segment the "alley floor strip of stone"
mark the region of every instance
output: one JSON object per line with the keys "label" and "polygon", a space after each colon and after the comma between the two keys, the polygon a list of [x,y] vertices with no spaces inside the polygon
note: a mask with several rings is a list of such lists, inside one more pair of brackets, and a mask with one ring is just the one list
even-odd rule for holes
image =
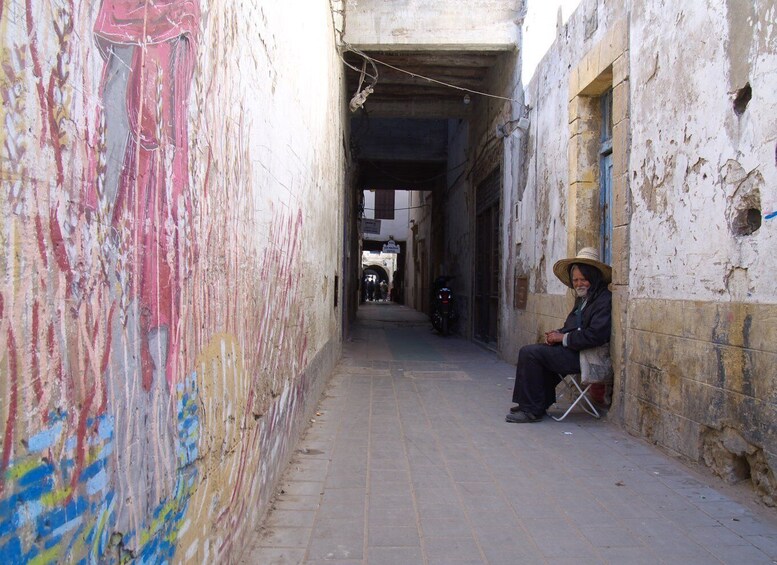
{"label": "alley floor strip of stone", "polygon": [[756,504],[752,497],[686,465],[606,421],[597,421],[581,411],[572,413],[565,421],[518,425],[505,422],[514,381],[514,367],[498,359],[495,354],[460,338],[433,334],[425,316],[403,307],[388,303],[363,305],[351,338],[293,458],[267,516],[244,551],[240,563],[257,565],[316,564],[362,565],[577,564],[777,564],[777,511]]}

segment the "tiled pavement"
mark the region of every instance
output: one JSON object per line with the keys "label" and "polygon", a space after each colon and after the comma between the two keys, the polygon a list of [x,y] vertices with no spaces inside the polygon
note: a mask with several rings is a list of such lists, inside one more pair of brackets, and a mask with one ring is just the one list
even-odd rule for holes
{"label": "tiled pavement", "polygon": [[245,549],[241,563],[262,565],[277,564],[461,565],[468,564],[574,563],[777,564],[777,511],[759,507],[741,490],[727,487],[714,478],[697,473],[653,447],[607,423],[576,412],[560,424],[547,418],[538,424],[510,424],[503,421],[510,404],[514,367],[498,360],[494,354],[456,337],[443,338],[431,332],[425,316],[392,304],[370,304],[360,309],[360,321],[320,404],[317,415],[300,444],[265,523],[257,531],[253,546]]}

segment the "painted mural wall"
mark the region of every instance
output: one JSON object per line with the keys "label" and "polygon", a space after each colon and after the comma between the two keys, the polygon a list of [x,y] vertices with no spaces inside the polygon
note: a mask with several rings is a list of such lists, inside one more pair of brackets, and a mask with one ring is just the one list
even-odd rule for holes
{"label": "painted mural wall", "polygon": [[340,348],[340,312],[332,309],[342,254],[342,134],[339,61],[334,48],[333,22],[328,2],[255,3],[131,0],[6,0],[0,4],[0,116],[3,121],[0,168],[0,561],[28,562],[229,562],[237,558],[243,536],[257,522]]}
{"label": "painted mural wall", "polygon": [[570,301],[550,270],[554,262],[588,242],[580,239],[593,231],[581,219],[592,216],[572,182],[598,191],[598,172],[581,161],[597,162],[598,154],[587,155],[573,147],[573,136],[598,143],[598,126],[587,132],[575,129],[590,122],[577,119],[587,84],[620,80],[613,102],[615,167],[627,173],[614,179],[613,255],[616,302],[613,342],[620,343],[614,355],[622,373],[610,416],[634,432],[692,460],[702,462],[730,482],[749,480],[766,503],[775,505],[777,460],[775,369],[777,362],[774,319],[777,301],[773,276],[777,258],[771,251],[777,242],[777,136],[775,90],[777,39],[774,2],[736,2],[667,5],[660,2],[629,3],[587,0],[558,31],[555,43],[545,55],[525,90],[531,126],[526,136],[526,166],[516,178],[526,180],[506,189],[508,197],[519,204],[512,240],[521,244],[508,267],[524,272],[529,279],[529,302],[524,312],[502,308],[502,322],[513,329],[503,356],[514,361],[518,346],[536,341],[538,333],[561,324]]}

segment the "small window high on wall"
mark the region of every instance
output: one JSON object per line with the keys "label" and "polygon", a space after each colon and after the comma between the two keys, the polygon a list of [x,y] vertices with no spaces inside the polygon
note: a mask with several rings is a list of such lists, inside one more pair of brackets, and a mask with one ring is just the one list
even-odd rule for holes
{"label": "small window high on wall", "polygon": [[600,155],[600,211],[601,217],[600,230],[600,255],[605,263],[612,264],[612,235],[613,231],[612,212],[612,192],[613,162],[612,156],[613,148],[612,107],[613,99],[611,88],[600,97],[601,118]]}
{"label": "small window high on wall", "polygon": [[375,219],[382,219],[393,220],[395,217],[395,194],[394,190],[375,190]]}

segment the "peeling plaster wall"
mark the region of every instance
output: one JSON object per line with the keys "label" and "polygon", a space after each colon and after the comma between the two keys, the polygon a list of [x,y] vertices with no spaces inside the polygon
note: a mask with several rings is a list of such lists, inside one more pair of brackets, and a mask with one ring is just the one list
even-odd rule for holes
{"label": "peeling plaster wall", "polygon": [[[677,453],[704,463],[731,483],[748,479],[767,504],[776,503],[777,439],[774,433],[777,344],[774,323],[777,294],[774,290],[776,219],[769,215],[777,209],[777,106],[773,93],[777,87],[777,8],[768,1],[670,5],[660,2],[623,3],[599,0],[583,1],[543,59],[525,93],[531,122],[527,143],[526,183],[517,182],[512,197],[521,201],[518,220],[513,224],[513,241],[522,243],[513,266],[530,276],[528,309],[516,316],[504,306],[501,314],[514,326],[513,343],[532,343],[543,330],[560,325],[571,303],[551,271],[553,263],[587,242],[576,241],[574,234],[586,233],[567,179],[584,168],[570,149],[569,103],[589,69],[579,67],[593,61],[604,69],[609,62],[595,60],[618,27],[627,31],[629,57],[617,71],[626,78],[627,96],[614,101],[627,116],[628,132],[613,143],[627,144],[621,154],[628,174],[624,191],[614,202],[618,231],[613,250],[619,302],[616,339],[623,340],[614,356],[624,379],[616,382],[616,404],[609,416],[633,431]],[[504,357],[515,360],[515,353],[503,350]]]}
{"label": "peeling plaster wall", "polygon": [[[563,284],[556,279],[552,271],[553,263],[567,254],[569,221],[568,198],[568,91],[569,69],[582,54],[586,41],[582,30],[574,26],[574,15],[569,24],[557,30],[557,39],[542,59],[529,84],[522,86],[530,124],[528,131],[514,133],[505,145],[511,156],[505,160],[516,164],[507,171],[506,194],[511,207],[512,220],[505,218],[510,234],[506,243],[507,257],[505,278],[506,299],[501,309],[503,337],[500,341],[500,353],[509,361],[516,362],[520,347],[538,341],[545,331],[561,326],[572,303]],[[528,297],[526,310],[514,310],[513,287],[516,277],[526,277],[528,281]]]}
{"label": "peeling plaster wall", "polygon": [[[773,430],[776,419],[774,390],[777,344],[773,320],[777,299],[773,278],[777,263],[777,223],[767,215],[777,209],[777,102],[773,94],[777,86],[777,9],[773,2],[727,2],[696,9],[641,4],[632,11],[631,44],[639,46],[645,65],[632,64],[631,194],[632,198],[629,325],[629,361],[627,365],[626,425],[670,448],[705,463],[730,482],[748,479],[768,504],[776,504],[777,440]],[[683,43],[686,49],[666,50],[666,45]]]}
{"label": "peeling plaster wall", "polygon": [[0,4],[0,116],[4,124],[0,158],[0,496],[0,561],[123,562],[132,556],[145,562],[234,562],[263,512],[294,444],[340,352],[341,314],[331,306],[342,257],[343,172],[341,74],[328,2],[242,4],[181,2],[167,4],[35,0]]}
{"label": "peeling plaster wall", "polygon": [[[777,256],[771,251],[777,243],[774,221],[764,220],[761,229],[749,236],[734,235],[739,210],[754,208],[762,215],[777,210],[777,136],[775,86],[777,40],[776,11],[773,2],[729,2],[701,9],[669,8],[650,3],[638,5],[632,14],[631,43],[639,47],[646,64],[632,64],[632,109],[642,119],[632,120],[632,192],[633,198],[631,282],[633,295],[638,297],[772,303],[777,295],[772,279],[777,266]],[[740,116],[734,111],[734,96],[749,82],[753,98]],[[667,50],[666,45],[683,43],[687,49]]]}

